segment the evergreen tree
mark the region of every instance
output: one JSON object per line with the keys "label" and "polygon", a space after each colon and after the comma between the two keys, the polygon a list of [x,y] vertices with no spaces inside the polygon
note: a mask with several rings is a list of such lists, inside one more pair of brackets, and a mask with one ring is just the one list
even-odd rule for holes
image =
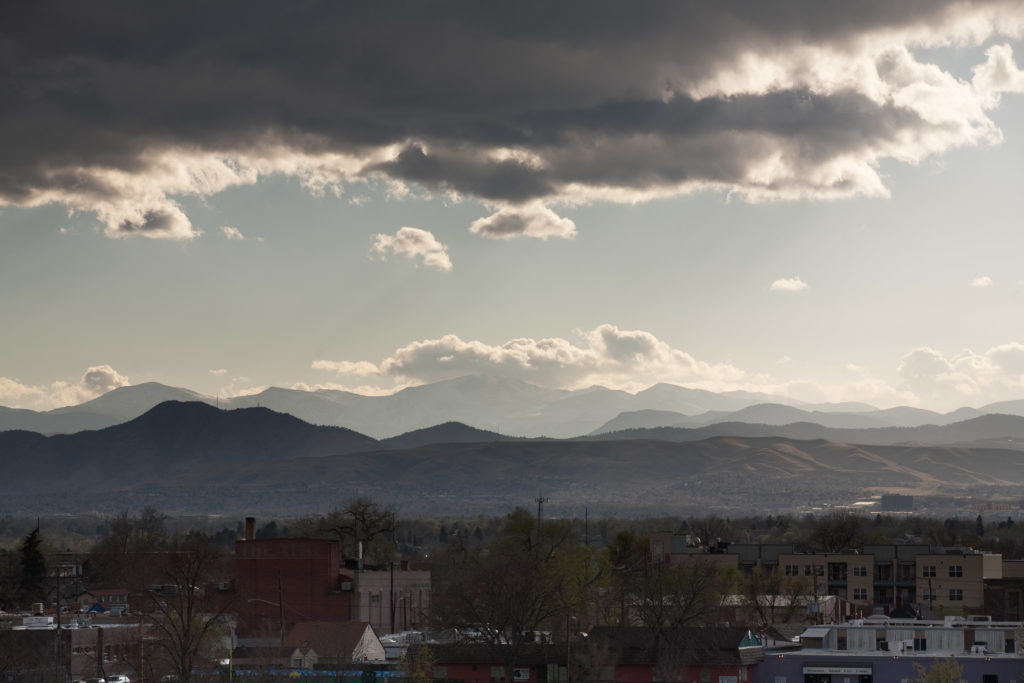
{"label": "evergreen tree", "polygon": [[37,527],[23,539],[18,549],[21,555],[20,595],[28,602],[35,602],[44,601],[45,596],[46,564],[41,548],[41,536]]}

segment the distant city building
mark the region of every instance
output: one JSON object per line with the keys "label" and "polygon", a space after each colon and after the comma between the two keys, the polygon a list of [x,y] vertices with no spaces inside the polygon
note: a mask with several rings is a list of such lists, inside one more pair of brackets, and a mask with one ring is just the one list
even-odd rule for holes
{"label": "distant city building", "polygon": [[913,496],[896,494],[883,494],[881,497],[881,510],[887,512],[913,511],[914,507],[914,500]]}

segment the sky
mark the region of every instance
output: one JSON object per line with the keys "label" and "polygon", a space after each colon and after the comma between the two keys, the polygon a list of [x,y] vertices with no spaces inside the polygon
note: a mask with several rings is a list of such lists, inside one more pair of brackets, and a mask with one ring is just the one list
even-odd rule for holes
{"label": "sky", "polygon": [[812,403],[854,401],[945,410],[1024,397],[1024,233],[1019,226],[1024,207],[1024,2],[875,1],[855,2],[507,2],[85,3],[70,1],[0,4],[0,405],[38,410],[79,403],[120,386],[155,381],[226,398],[273,386],[379,394],[466,374],[493,374],[558,388],[601,386],[636,391],[660,381],[718,391],[761,391]]}

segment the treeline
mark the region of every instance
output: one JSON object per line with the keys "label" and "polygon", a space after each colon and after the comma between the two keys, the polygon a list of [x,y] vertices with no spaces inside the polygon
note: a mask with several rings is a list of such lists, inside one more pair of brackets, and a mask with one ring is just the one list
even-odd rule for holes
{"label": "treeline", "polygon": [[[585,544],[608,545],[622,530],[642,534],[667,531],[693,534],[705,541],[717,540],[733,543],[791,543],[799,553],[861,547],[866,544],[924,544],[934,546],[968,546],[1001,554],[1007,558],[1024,559],[1024,522],[1001,516],[939,519],[919,516],[834,511],[819,515],[756,515],[737,517],[670,517],[586,519],[585,515],[562,519]],[[419,560],[458,539],[472,538],[482,542],[496,537],[507,516],[507,511],[495,515],[444,519],[402,518],[392,508],[363,497],[345,502],[324,515],[257,520],[255,536],[261,538],[317,537],[332,538],[349,544],[376,525],[384,530],[372,537],[379,545],[386,537],[389,549],[394,546],[400,559]],[[91,552],[103,538],[124,533],[117,527],[134,515],[126,511],[115,517],[89,516],[65,516],[45,518],[0,517],[0,560],[14,551],[31,531],[39,527],[45,552]],[[169,517],[159,514],[168,534],[200,533],[229,551],[244,534],[244,519],[226,521],[221,517]],[[345,515],[351,518],[346,528]]]}

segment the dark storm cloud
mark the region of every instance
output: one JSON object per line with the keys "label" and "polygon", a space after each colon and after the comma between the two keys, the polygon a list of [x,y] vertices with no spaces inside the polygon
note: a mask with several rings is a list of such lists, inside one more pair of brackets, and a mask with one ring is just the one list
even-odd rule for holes
{"label": "dark storm cloud", "polygon": [[[822,166],[853,155],[869,165],[896,143],[944,122],[925,121],[918,110],[843,80],[815,85],[816,55],[856,61],[869,36],[905,34],[922,42],[949,40],[961,18],[974,18],[989,34],[1021,25],[1019,2],[962,3],[932,1],[833,3],[805,0],[767,3],[477,2],[106,3],[2,3],[0,16],[0,203],[27,205],[57,202],[98,213],[110,233],[149,232],[188,237],[192,229],[171,197],[184,194],[207,194],[275,172],[299,174],[312,186],[376,174],[508,205],[610,188],[663,191],[680,183],[789,188],[798,194],[844,181],[818,178]],[[776,157],[784,167],[773,180],[750,181],[751,169]],[[760,81],[744,56],[774,66],[779,78]],[[333,168],[332,153],[351,160],[345,169]]]}

